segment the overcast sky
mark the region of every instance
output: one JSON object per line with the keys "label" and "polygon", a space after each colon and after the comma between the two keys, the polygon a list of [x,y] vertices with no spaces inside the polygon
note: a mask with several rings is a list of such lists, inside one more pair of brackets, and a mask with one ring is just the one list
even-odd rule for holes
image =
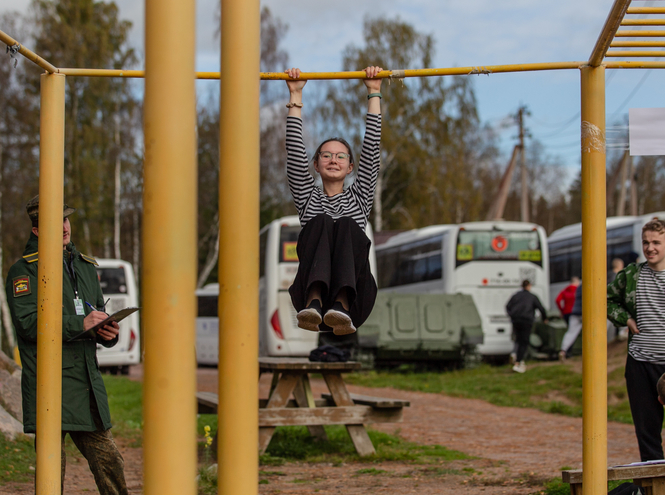
{"label": "overcast sky", "polygon": [[[306,71],[335,71],[341,69],[342,50],[351,43],[360,46],[363,40],[362,26],[364,17],[382,15],[407,21],[420,32],[433,35],[436,43],[433,67],[444,67],[587,60],[612,5],[613,0],[360,0],[263,0],[262,4],[290,27],[282,47],[289,53],[290,64]],[[530,133],[544,144],[547,153],[559,156],[568,169],[569,181],[579,168],[579,117],[580,99],[579,70],[473,76],[481,120],[497,127],[523,103],[532,113],[525,121]],[[623,119],[631,107],[665,107],[665,70],[608,70],[606,100],[608,126]],[[197,70],[219,70],[219,47],[214,35],[218,0],[198,0],[197,5]],[[122,17],[134,23],[130,41],[143,54],[144,6],[141,0],[116,0]],[[507,159],[516,137],[515,126],[501,130],[503,148]],[[27,0],[0,0],[0,12],[26,8]],[[618,135],[610,126],[608,135],[611,144],[621,144],[613,138]],[[635,1],[636,6],[658,5],[650,1]],[[386,69],[418,69],[414,67],[390,67]]]}

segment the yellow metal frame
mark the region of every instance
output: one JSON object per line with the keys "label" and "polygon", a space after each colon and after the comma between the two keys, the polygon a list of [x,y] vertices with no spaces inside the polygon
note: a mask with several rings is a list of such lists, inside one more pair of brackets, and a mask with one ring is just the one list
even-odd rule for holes
{"label": "yellow metal frame", "polygon": [[[38,345],[39,350],[38,405],[37,495],[59,494],[61,324],[61,216],[64,152],[64,76],[146,78],[145,117],[144,240],[144,315],[146,347],[144,389],[145,494],[193,495],[195,491],[195,374],[194,343],[196,247],[196,164],[194,79],[220,79],[220,238],[219,493],[229,495],[258,493],[257,415],[258,292],[259,80],[286,80],[286,74],[259,72],[259,2],[222,0],[222,72],[194,72],[194,0],[146,0],[146,70],[122,70],[57,68],[0,30],[0,40],[46,71],[42,78],[42,105],[40,155],[40,197],[40,229]],[[626,15],[665,14],[665,7],[630,8],[630,0],[616,0],[587,62],[562,62],[383,71],[381,78],[429,77],[551,70],[580,70],[582,100],[582,198],[584,306],[583,406],[583,439],[584,495],[607,493],[607,392],[605,330],[606,311],[605,154],[605,69],[665,68],[665,62],[631,60],[605,61],[606,57],[659,57],[665,51],[627,50],[608,52],[609,48],[642,48],[665,47],[665,42],[653,40],[615,41],[625,37],[665,38],[665,30],[618,30],[622,26],[664,26],[665,19],[624,19]],[[301,73],[301,79],[362,79],[364,71]],[[237,72],[259,74],[254,84],[231,76]]]}

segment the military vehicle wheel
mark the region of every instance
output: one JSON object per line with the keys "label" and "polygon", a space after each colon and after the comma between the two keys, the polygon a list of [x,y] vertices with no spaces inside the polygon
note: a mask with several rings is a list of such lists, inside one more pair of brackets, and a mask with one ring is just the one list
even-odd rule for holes
{"label": "military vehicle wheel", "polygon": [[482,357],[475,346],[463,346],[460,351],[460,355],[459,359],[458,364],[459,369],[471,369],[475,368],[481,364]]}
{"label": "military vehicle wheel", "polygon": [[362,365],[363,369],[374,369],[376,360],[376,349],[370,349],[357,347],[353,350],[355,351],[353,357],[354,360],[360,362]]}

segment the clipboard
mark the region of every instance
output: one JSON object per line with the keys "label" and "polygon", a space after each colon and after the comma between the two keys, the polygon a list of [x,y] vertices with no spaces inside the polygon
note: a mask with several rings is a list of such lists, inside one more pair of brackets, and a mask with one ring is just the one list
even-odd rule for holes
{"label": "clipboard", "polygon": [[96,339],[98,330],[112,321],[119,322],[141,309],[137,307],[129,307],[118,311],[109,316],[101,322],[91,328],[86,330],[67,340],[69,342],[85,338],[89,338]]}

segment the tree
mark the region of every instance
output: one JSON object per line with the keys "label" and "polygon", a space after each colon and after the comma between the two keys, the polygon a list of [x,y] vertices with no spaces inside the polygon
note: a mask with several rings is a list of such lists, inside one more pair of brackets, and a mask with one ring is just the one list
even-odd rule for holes
{"label": "tree", "polygon": [[[109,257],[114,230],[114,219],[117,158],[127,165],[123,177],[136,184],[142,182],[139,175],[141,158],[136,137],[140,132],[138,105],[128,80],[116,78],[68,77],[66,83],[65,197],[77,206],[78,214],[71,219],[75,230],[83,235],[77,237],[82,249],[91,253],[102,253]],[[117,4],[87,0],[33,0],[36,51],[58,67],[74,67],[128,69],[136,62],[134,51],[126,44],[131,22],[119,20]],[[32,81],[36,93],[39,78]],[[91,236],[91,225],[95,225],[95,237]]]}
{"label": "tree", "polygon": [[[199,210],[198,230],[199,234],[199,271],[198,286],[217,279],[217,271],[215,267],[217,263],[219,242],[218,193],[219,169],[219,108],[217,94],[209,94],[198,113]],[[263,81],[261,87],[260,186],[260,226],[264,225],[275,219],[295,212],[288,189],[284,171],[286,160],[284,118],[283,106],[280,100],[286,93],[278,90],[275,82]],[[266,7],[261,10],[261,72],[282,71],[288,63],[288,54],[280,48],[280,44],[287,31],[287,26]]]}
{"label": "tree", "polygon": [[[37,193],[38,161],[38,138],[39,112],[38,101],[34,96],[22,90],[21,83],[32,64],[28,63],[19,54],[14,61],[8,56],[0,61],[0,265],[4,274],[21,255],[30,231],[30,223],[25,210],[25,203]],[[3,290],[0,295],[0,310],[2,314],[2,324],[6,338],[0,338],[2,348],[11,355],[13,343],[13,326]],[[7,13],[0,16],[0,25],[19,39],[23,38],[20,15],[14,13]]]}
{"label": "tree", "polygon": [[[493,155],[487,152],[493,145],[479,123],[472,82],[468,77],[437,78],[385,81],[382,89],[383,97],[382,164],[376,196],[373,221],[376,230],[411,228],[434,224],[478,219],[482,214],[483,194],[479,189],[486,177],[487,170],[496,167]],[[348,46],[343,54],[343,70],[358,70],[369,65],[379,65],[386,69],[406,68],[414,64],[420,67],[430,67],[434,51],[434,37],[416,32],[413,27],[397,18],[365,18],[363,31],[365,35],[363,48]],[[356,149],[361,146],[364,99],[363,86],[360,81],[345,81],[329,85],[328,102],[320,110],[328,135],[345,134]]]}

